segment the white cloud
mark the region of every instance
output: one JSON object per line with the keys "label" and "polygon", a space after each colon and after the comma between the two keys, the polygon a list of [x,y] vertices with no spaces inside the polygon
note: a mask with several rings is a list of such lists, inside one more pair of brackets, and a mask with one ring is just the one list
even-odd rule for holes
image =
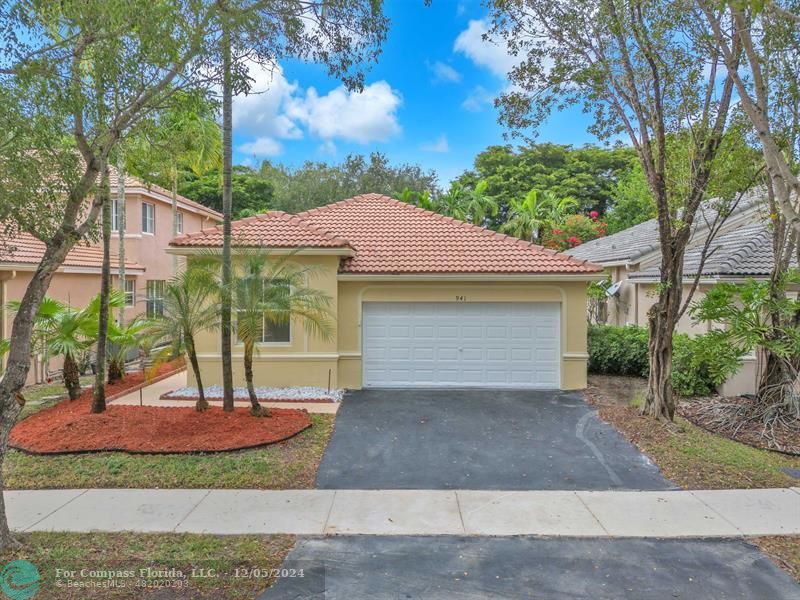
{"label": "white cloud", "polygon": [[285,113],[285,108],[299,89],[298,83],[289,83],[280,67],[269,68],[252,63],[249,68],[249,75],[253,80],[251,94],[236,96],[233,103],[233,128],[254,136],[284,139],[299,139],[303,137],[303,133]]}
{"label": "white cloud", "polygon": [[338,139],[365,144],[375,141],[384,141],[400,133],[401,128],[397,120],[396,112],[402,101],[400,95],[385,81],[379,81],[365,87],[362,92],[350,92],[343,86],[339,86],[327,94],[320,96],[314,87],[309,88],[304,98],[294,98],[287,113],[291,118],[304,124],[311,133],[325,140]]}
{"label": "white cloud", "polygon": [[458,35],[454,44],[454,51],[464,54],[476,64],[486,68],[499,77],[506,79],[509,71],[519,62],[517,58],[509,54],[507,47],[501,40],[488,41],[481,38],[488,30],[488,24],[486,20],[481,20],[470,20],[467,28]]}
{"label": "white cloud", "polygon": [[243,153],[258,156],[274,156],[279,155],[282,151],[282,147],[280,143],[274,139],[269,137],[260,137],[253,141],[239,145],[238,150]]}
{"label": "white cloud", "polygon": [[482,86],[476,85],[470,92],[466,98],[462,103],[462,107],[467,110],[473,112],[479,112],[483,110],[488,106],[493,105],[494,95]]}
{"label": "white cloud", "polygon": [[318,150],[323,155],[335,156],[337,152],[337,147],[335,143],[331,140],[326,140],[321,144],[319,145]]}
{"label": "white cloud", "polygon": [[460,72],[459,72],[451,66],[441,61],[435,61],[437,62],[427,64],[428,69],[433,73],[433,82],[452,83],[456,83],[460,82],[462,77]]}
{"label": "white cloud", "polygon": [[366,86],[362,92],[349,92],[343,85],[321,96],[314,87],[304,91],[297,82],[288,82],[280,65],[270,69],[254,63],[249,66],[249,76],[253,79],[251,94],[234,97],[233,125],[238,134],[254,139],[237,147],[240,152],[264,156],[273,156],[282,152],[281,140],[298,140],[308,133],[324,140],[323,152],[335,153],[334,140],[340,139],[365,144],[376,141],[384,141],[402,131],[397,120],[397,110],[402,101],[400,95],[384,80]]}
{"label": "white cloud", "polygon": [[449,146],[447,138],[445,134],[441,134],[436,140],[424,142],[419,146],[422,151],[440,153],[445,153],[449,152]]}

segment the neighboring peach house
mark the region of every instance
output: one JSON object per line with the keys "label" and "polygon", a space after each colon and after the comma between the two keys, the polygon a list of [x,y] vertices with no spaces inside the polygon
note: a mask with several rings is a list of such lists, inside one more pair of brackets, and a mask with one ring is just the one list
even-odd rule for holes
{"label": "neighboring peach house", "polygon": [[[308,284],[330,295],[336,322],[335,334],[327,340],[308,334],[298,322],[271,330],[266,326],[255,360],[255,385],[349,388],[378,387],[486,387],[580,389],[586,386],[586,294],[588,283],[603,276],[601,267],[523,241],[430,212],[382,195],[366,194],[295,215],[275,211],[234,222],[233,233],[236,247],[264,247],[276,256],[292,253],[290,260],[300,265],[314,265],[315,277]],[[205,386],[222,382],[219,331],[203,333],[197,345]],[[186,256],[222,246],[222,231],[217,228],[175,239],[169,252]],[[243,385],[242,348],[236,344],[233,352],[235,385]]]}
{"label": "neighboring peach house", "polygon": [[[125,230],[126,320],[140,314],[153,314],[159,311],[162,290],[165,283],[173,274],[173,258],[165,253],[172,236],[172,200],[169,192],[157,186],[149,186],[134,177],[126,177],[125,192],[126,225]],[[0,240],[0,339],[9,338],[14,315],[5,307],[8,301],[21,299],[44,251],[44,244],[29,234],[23,233],[11,239]],[[98,244],[81,243],[70,252],[61,268],[54,275],[48,292],[49,296],[76,307],[83,307],[100,291],[100,271],[102,263],[102,251]],[[198,232],[218,224],[222,218],[218,212],[178,195],[178,230],[187,233]],[[118,287],[118,232],[117,181],[116,172],[111,173],[111,194],[114,199],[112,214],[112,286]],[[47,377],[47,369],[59,369],[60,362],[53,360],[43,373],[39,365],[31,369],[29,381],[40,381]]]}
{"label": "neighboring peach house", "polygon": [[[569,251],[573,257],[585,259],[604,266],[613,286],[613,294],[607,299],[605,320],[608,324],[646,326],[648,309],[655,303],[661,258],[657,219],[652,219],[643,223],[609,236],[588,242]],[[744,197],[727,219],[710,246],[693,301],[699,300],[717,282],[743,282],[748,278],[768,278],[773,265],[772,244],[762,198],[757,192]],[[715,212],[709,209],[699,215],[691,243],[685,254],[683,279],[685,295],[689,291],[699,270],[702,252]],[[720,393],[730,395],[754,392],[757,370],[756,356],[746,356],[738,373],[720,387]],[[688,310],[679,321],[677,331],[696,335],[710,331],[712,324],[705,322],[694,322]]]}

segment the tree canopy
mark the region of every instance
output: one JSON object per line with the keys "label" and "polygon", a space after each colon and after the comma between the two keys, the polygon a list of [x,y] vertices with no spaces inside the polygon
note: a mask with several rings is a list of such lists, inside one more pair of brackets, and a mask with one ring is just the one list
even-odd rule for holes
{"label": "tree canopy", "polygon": [[573,197],[578,203],[577,211],[582,212],[597,211],[603,214],[612,206],[614,189],[619,178],[631,169],[636,157],[632,148],[622,146],[610,148],[587,146],[576,148],[566,145],[544,143],[525,146],[515,149],[510,145],[488,147],[475,158],[474,168],[461,175],[456,181],[467,186],[474,186],[480,179],[487,182],[487,195],[493,198],[501,205],[500,214],[504,215],[511,199],[521,201],[533,189],[543,192],[550,192],[558,197]]}

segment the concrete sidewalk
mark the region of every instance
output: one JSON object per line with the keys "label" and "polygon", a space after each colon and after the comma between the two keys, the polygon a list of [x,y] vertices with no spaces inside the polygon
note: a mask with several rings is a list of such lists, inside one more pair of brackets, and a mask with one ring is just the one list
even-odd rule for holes
{"label": "concrete sidewalk", "polygon": [[16,531],[93,531],[182,532],[219,534],[378,535],[440,535],[485,536],[535,535],[550,536],[696,538],[800,534],[800,488],[776,489],[685,491],[541,491],[345,490],[170,490],[148,489],[28,490],[4,492],[10,526]]}

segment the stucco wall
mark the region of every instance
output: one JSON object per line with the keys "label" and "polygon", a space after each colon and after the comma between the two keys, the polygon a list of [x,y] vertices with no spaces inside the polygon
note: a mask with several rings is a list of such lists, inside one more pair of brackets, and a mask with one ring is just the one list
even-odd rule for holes
{"label": "stucco wall", "polygon": [[[490,281],[433,281],[423,282],[401,281],[336,281],[337,257],[295,257],[303,263],[320,261],[324,270],[311,284],[325,291],[334,298],[338,323],[336,340],[324,341],[306,335],[299,324],[294,325],[291,344],[280,347],[261,346],[254,367],[256,385],[310,385],[327,386],[329,374],[332,387],[359,389],[362,384],[361,337],[361,308],[363,302],[398,301],[451,302],[462,297],[468,302],[561,302],[561,388],[566,389],[583,389],[586,385],[586,282],[527,282],[513,283]],[[219,355],[219,332],[210,332],[202,335],[198,344],[199,356],[205,385],[219,384],[221,380],[221,365]],[[234,347],[234,369],[235,385],[243,385],[242,356]]]}

